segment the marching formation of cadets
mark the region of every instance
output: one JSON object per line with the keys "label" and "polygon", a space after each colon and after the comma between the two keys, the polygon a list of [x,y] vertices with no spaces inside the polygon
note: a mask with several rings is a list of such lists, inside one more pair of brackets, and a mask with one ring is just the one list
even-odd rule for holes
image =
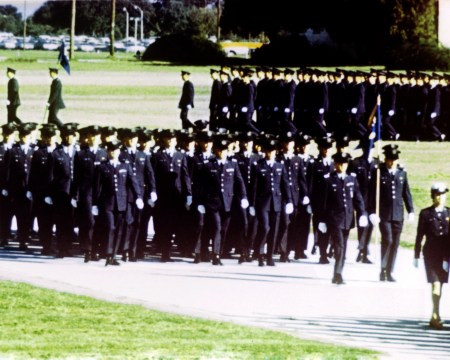
{"label": "marching formation of cadets", "polygon": [[[413,71],[397,74],[390,71],[372,69],[368,72],[342,70],[328,71],[306,68],[297,70],[260,67],[255,69],[245,68],[231,68],[224,66],[219,70],[211,69],[210,74],[213,81],[210,102],[210,129],[214,131],[223,128],[233,131],[247,131],[277,134],[284,132],[299,132],[318,139],[332,133],[334,138],[349,137],[353,140],[364,138],[374,117],[378,94],[381,99],[380,107],[382,138],[386,140],[445,140],[450,130],[450,75],[429,74]],[[182,115],[183,128],[190,126],[187,116],[187,110],[193,106],[193,87],[188,72],[183,72],[183,78],[190,87],[183,90],[184,100],[191,98],[191,102],[180,102],[180,108],[189,104]],[[253,80],[255,73],[258,81]]]}
{"label": "marching formation of cadets", "polygon": [[[373,226],[379,224],[382,235],[382,260],[380,281],[395,281],[392,275],[403,222],[403,203],[411,219],[414,213],[406,172],[397,163],[400,152],[396,144],[384,146],[385,161],[379,165],[381,176],[380,220],[375,211],[375,171],[378,165],[372,157],[370,147],[362,141],[363,155],[353,160],[347,150],[349,139],[315,138],[319,154],[316,158],[309,155],[311,136],[282,130],[278,136],[251,132],[207,131],[205,121],[196,122],[194,129],[184,130],[100,127],[95,125],[79,128],[77,123],[64,124],[58,128],[54,124],[8,123],[2,126],[3,141],[0,146],[0,244],[10,250],[12,216],[16,216],[18,249],[26,252],[34,217],[37,217],[39,239],[43,255],[54,255],[52,241],[54,235],[58,257],[71,256],[75,242],[79,242],[86,262],[107,258],[105,265],[119,265],[118,258],[128,262],[143,259],[147,248],[149,220],[153,218],[155,233],[152,243],[153,253],[161,253],[161,262],[170,262],[175,244],[180,256],[193,258],[193,264],[211,260],[213,265],[222,265],[221,259],[229,257],[234,249],[240,263],[256,261],[259,266],[275,266],[275,261],[290,262],[289,256],[292,251],[295,259],[307,259],[308,236],[312,225],[315,240],[313,252],[319,249],[321,264],[327,264],[333,255],[335,259],[333,283],[341,284],[347,241],[351,228],[358,226],[359,252],[357,261],[369,264],[368,248]],[[337,149],[331,157],[333,144]],[[51,233],[55,224],[56,234]]]}

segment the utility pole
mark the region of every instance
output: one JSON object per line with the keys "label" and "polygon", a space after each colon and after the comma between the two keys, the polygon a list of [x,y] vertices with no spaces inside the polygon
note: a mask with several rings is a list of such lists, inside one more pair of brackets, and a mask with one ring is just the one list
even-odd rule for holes
{"label": "utility pole", "polygon": [[114,50],[115,30],[115,19],[116,5],[116,1],[114,0],[112,0],[111,13],[111,18],[110,45],[110,56],[113,57],[114,55]]}
{"label": "utility pole", "polygon": [[26,4],[27,4],[26,0],[24,0],[24,10],[23,14],[24,18],[23,38],[23,50],[27,49],[26,48],[26,27],[27,23],[26,12]]}
{"label": "utility pole", "polygon": [[134,9],[140,11],[140,20],[141,24],[140,31],[140,38],[142,42],[144,38],[144,30],[143,28],[144,24],[143,19],[144,21],[143,11],[139,6],[135,5],[134,4]]}
{"label": "utility pole", "polygon": [[126,14],[126,40],[128,43],[129,37],[129,14],[126,8],[124,6],[123,10]]}
{"label": "utility pole", "polygon": [[137,40],[137,32],[138,26],[137,24],[139,20],[139,17],[133,17],[131,18],[130,19],[130,20],[134,21],[134,42],[136,46]]}
{"label": "utility pole", "polygon": [[70,50],[69,57],[71,61],[74,57],[74,44],[75,28],[76,8],[76,0],[72,0],[72,7],[71,22],[70,41]]}

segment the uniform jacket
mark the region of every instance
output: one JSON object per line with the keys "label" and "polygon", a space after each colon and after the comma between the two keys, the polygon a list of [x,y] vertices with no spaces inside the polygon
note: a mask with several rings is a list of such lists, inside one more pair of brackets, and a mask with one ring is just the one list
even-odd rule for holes
{"label": "uniform jacket", "polygon": [[363,197],[366,209],[367,209],[369,202],[369,191],[371,176],[375,173],[377,165],[375,159],[369,162],[367,158],[362,156],[356,158],[351,161],[348,167],[348,173],[351,174],[353,173],[356,176],[362,197]]}
{"label": "uniform jacket", "polygon": [[193,109],[194,107],[194,87],[191,81],[187,80],[186,80],[183,85],[181,98],[180,99],[178,107],[180,109],[186,109],[189,104]]}
{"label": "uniform jacket", "polygon": [[244,152],[240,152],[236,154],[235,153],[235,158],[238,164],[240,172],[246,186],[247,192],[249,191],[249,188],[251,176],[251,171],[252,165],[260,159],[260,155],[253,153],[248,157],[246,156]]}
{"label": "uniform jacket", "polygon": [[234,196],[236,196],[240,199],[247,198],[246,188],[243,180],[236,160],[226,160],[224,164],[219,165],[217,159],[213,159],[204,165],[202,169],[200,183],[201,182],[199,203],[212,211],[223,211],[230,212]]}
{"label": "uniform jacket", "polygon": [[[397,170],[394,175],[391,175],[385,165],[386,164],[380,164],[380,209],[379,214],[381,221],[403,221],[404,215],[404,211],[403,202],[405,205],[408,213],[414,213],[413,203],[406,172],[403,168],[397,166]],[[376,197],[376,170],[372,170],[369,199],[369,213],[375,213]]]}
{"label": "uniform jacket", "polygon": [[73,178],[72,197],[82,202],[91,203],[92,199],[92,191],[94,180],[94,169],[102,162],[107,161],[107,154],[105,150],[100,148],[94,154],[88,147],[84,147],[76,152],[74,162],[74,176]]}
{"label": "uniform jacket", "polygon": [[211,89],[211,93],[209,107],[210,110],[214,110],[218,108],[220,101],[221,81],[217,79],[215,80],[213,80],[213,81]]}
{"label": "uniform jacket", "polygon": [[322,200],[322,209],[319,213],[318,217],[320,222],[325,222],[328,226],[332,226],[341,229],[348,230],[354,227],[355,223],[354,218],[354,211],[361,215],[367,215],[363,199],[361,195],[356,177],[346,174],[343,180],[339,177],[337,172],[335,171],[325,177],[325,185],[322,191],[323,195]]}
{"label": "uniform jacket", "polygon": [[424,256],[432,255],[442,256],[442,259],[448,260],[448,252],[450,248],[449,228],[450,208],[445,206],[440,217],[433,206],[432,206],[421,210],[419,217],[416,239],[415,246],[415,258],[419,258],[422,247],[422,241],[424,236],[426,237],[426,241],[423,247]]}
{"label": "uniform jacket", "polygon": [[272,167],[268,165],[266,159],[262,159],[252,165],[249,198],[250,204],[260,211],[271,211],[280,212],[282,209],[282,203],[292,203],[292,197],[289,188],[288,174],[283,163],[275,161]]}
{"label": "uniform jacket", "polygon": [[65,152],[64,146],[60,145],[53,152],[53,179],[52,188],[54,193],[65,193],[69,195],[73,193],[72,190],[74,171],[75,147],[73,147],[74,153],[70,154]]}
{"label": "uniform jacket", "polygon": [[279,162],[284,162],[285,167],[287,172],[289,185],[289,189],[294,206],[298,206],[302,201],[304,196],[308,196],[308,192],[306,179],[303,167],[304,168],[303,159],[297,156],[293,156],[291,159],[287,158],[281,153],[278,158]]}
{"label": "uniform jacket", "polygon": [[192,195],[191,184],[191,180],[188,173],[186,154],[179,151],[175,151],[172,157],[164,150],[161,149],[152,156],[152,163],[154,171],[156,188],[159,199],[169,198]]}
{"label": "uniform jacket", "polygon": [[53,191],[52,185],[53,179],[53,160],[52,152],[49,152],[47,146],[43,146],[35,150],[33,156],[31,163],[30,169],[29,182],[28,186],[33,195],[34,199],[42,199],[47,196],[51,196]]}
{"label": "uniform jacket", "polygon": [[10,78],[8,82],[8,95],[7,99],[11,102],[8,106],[16,107],[20,105],[21,104],[19,94],[19,84],[16,78]]}
{"label": "uniform jacket", "polygon": [[123,162],[119,162],[115,168],[109,161],[105,161],[96,167],[94,173],[93,198],[93,205],[97,206],[104,211],[118,211],[122,212],[127,210],[129,189],[130,187],[136,198],[142,198],[136,177],[133,174],[130,164]]}
{"label": "uniform jacket", "polygon": [[329,165],[325,165],[322,157],[318,156],[312,165],[311,172],[311,192],[310,190],[311,198],[311,204],[314,215],[318,213],[322,209],[321,202],[325,182],[325,178],[324,176],[334,171],[334,164],[331,159],[331,163]]}
{"label": "uniform jacket", "polygon": [[5,155],[6,175],[6,188],[11,196],[19,196],[24,195],[27,190],[28,192],[28,184],[30,169],[34,151],[33,147],[29,146],[26,153],[23,151],[20,144],[16,143],[11,149],[7,150]]}
{"label": "uniform jacket", "polygon": [[51,84],[51,85],[49,98],[47,102],[49,103],[49,108],[56,109],[64,109],[65,105],[62,98],[62,84],[59,78],[54,78]]}

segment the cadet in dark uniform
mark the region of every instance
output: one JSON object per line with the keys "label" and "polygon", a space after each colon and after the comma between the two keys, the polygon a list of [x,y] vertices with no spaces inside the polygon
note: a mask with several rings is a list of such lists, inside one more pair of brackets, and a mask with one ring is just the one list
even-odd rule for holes
{"label": "cadet in dark uniform", "polygon": [[17,224],[17,236],[19,244],[19,250],[27,250],[27,243],[29,239],[29,233],[31,226],[31,216],[32,196],[28,184],[30,168],[34,150],[31,144],[32,136],[35,126],[28,123],[23,123],[19,128],[19,142],[14,145],[11,149],[7,150],[5,155],[6,175],[5,188],[2,192],[4,196],[9,196],[11,200],[12,213],[16,216]]}
{"label": "cadet in dark uniform", "polygon": [[179,103],[178,108],[181,109],[180,118],[182,122],[182,129],[186,129],[190,127],[194,127],[193,123],[188,119],[188,113],[190,109],[194,108],[194,97],[195,93],[193,83],[189,80],[190,76],[190,73],[186,71],[181,71],[181,75],[184,82],[182,90],[182,94]]}
{"label": "cadet in dark uniform", "polygon": [[239,84],[239,92],[238,96],[234,97],[235,101],[236,110],[238,115],[236,125],[236,130],[244,132],[246,131],[250,131],[255,133],[259,133],[259,131],[255,126],[252,119],[255,108],[254,106],[255,94],[256,88],[254,84],[251,79],[254,70],[248,69],[243,70],[243,77]]}
{"label": "cadet in dark uniform", "polygon": [[379,218],[376,212],[376,183],[377,175],[375,170],[371,176],[369,208],[370,218],[374,225],[379,224],[381,235],[381,266],[380,281],[396,281],[391,275],[394,269],[397,252],[400,241],[400,237],[403,226],[404,212],[403,202],[408,213],[408,221],[414,221],[414,212],[413,203],[408,181],[407,174],[403,167],[398,166],[397,162],[400,152],[397,145],[387,145],[383,147],[385,158],[385,162],[379,165],[380,173]]}
{"label": "cadet in dark uniform", "polygon": [[[275,248],[277,235],[279,226],[280,212],[285,211],[289,216],[293,211],[293,207],[291,193],[289,189],[289,184],[288,175],[285,167],[282,163],[275,161],[276,152],[278,145],[276,140],[270,137],[264,139],[261,144],[265,154],[264,158],[253,165],[251,172],[250,191],[249,196],[251,207],[249,211],[252,216],[257,216],[258,222],[258,229],[255,241],[255,256],[258,256],[258,266],[264,266],[264,257],[265,247],[267,243],[266,260],[267,266],[274,266],[273,255]],[[283,209],[282,204],[286,204]]]}
{"label": "cadet in dark uniform", "polygon": [[64,109],[65,105],[62,98],[62,84],[58,76],[58,69],[54,68],[49,68],[50,77],[52,78],[52,82],[50,90],[50,94],[47,103],[47,107],[49,112],[48,117],[48,123],[56,124],[58,128],[62,128],[62,122],[57,116],[60,109]]}
{"label": "cadet in dark uniform", "polygon": [[209,128],[213,131],[217,131],[219,124],[219,120],[220,110],[219,106],[220,102],[221,82],[220,80],[219,71],[215,69],[210,69],[210,74],[213,81],[211,89],[210,101],[209,106],[210,111]]}
{"label": "cadet in dark uniform", "polygon": [[158,199],[156,203],[154,219],[155,221],[155,230],[161,243],[162,250],[161,261],[166,262],[172,261],[170,255],[172,236],[178,232],[177,226],[181,217],[181,213],[184,206],[189,208],[192,204],[191,180],[188,171],[186,154],[176,150],[176,134],[171,130],[164,130],[159,133],[161,149],[152,156],[152,163],[155,175],[156,191],[158,195]]}
{"label": "cadet in dark uniform", "polygon": [[98,261],[98,255],[103,248],[103,244],[93,243],[94,218],[92,212],[92,193],[94,174],[94,169],[103,161],[107,161],[107,155],[105,150],[99,147],[101,127],[94,125],[79,129],[80,137],[80,150],[76,152],[74,162],[74,171],[72,191],[72,205],[78,209],[79,233],[80,244],[85,253],[85,261],[88,259]]}
{"label": "cadet in dark uniform", "polygon": [[[40,128],[41,140],[39,148],[35,150],[32,159],[30,168],[29,183],[28,187],[33,201],[33,210],[36,215],[39,229],[38,234],[42,247],[42,255],[50,255],[53,222],[53,191],[52,187],[53,179],[53,158],[52,154],[55,148],[56,142],[56,125],[52,124],[45,124]],[[57,256],[61,258],[68,255],[66,252],[60,251]]]}
{"label": "cadet in dark uniform", "polygon": [[351,229],[355,226],[355,211],[360,215],[358,224],[362,227],[367,226],[368,222],[367,216],[363,199],[360,192],[357,180],[354,176],[346,174],[348,163],[351,157],[348,153],[338,153],[333,156],[335,171],[325,176],[325,185],[322,191],[323,195],[322,210],[319,216],[319,231],[325,233],[329,231],[334,249],[335,261],[333,281],[331,282],[339,285],[344,283],[342,276],[349,233]]}
{"label": "cadet in dark uniform", "polygon": [[6,102],[7,106],[8,118],[8,122],[12,122],[17,124],[21,124],[22,122],[17,116],[17,108],[21,105],[20,101],[19,90],[19,84],[16,78],[15,79],[16,70],[8,67],[7,70],[7,77],[9,78],[8,85],[7,90],[8,88],[8,95]]}
{"label": "cadet in dark uniform", "polygon": [[[78,123],[68,123],[63,125],[60,131],[61,143],[53,152],[53,166],[52,195],[54,220],[56,225],[56,240],[59,254],[67,254],[70,250],[74,236],[73,227],[74,229],[74,210],[71,202],[71,198],[73,182],[74,160],[77,149],[76,140]],[[84,260],[90,261],[89,257]]]}
{"label": "cadet in dark uniform", "polygon": [[212,221],[213,244],[213,252],[212,265],[221,265],[220,256],[223,241],[226,237],[231,215],[231,206],[235,195],[240,199],[241,207],[245,210],[249,205],[245,185],[236,160],[227,160],[229,142],[225,139],[220,139],[215,140],[213,147],[216,156],[206,163],[205,163],[201,170],[199,181],[200,185],[199,202],[197,209],[200,213],[206,214],[206,217]]}
{"label": "cadet in dark uniform", "polygon": [[432,297],[433,307],[432,316],[430,322],[430,327],[441,331],[443,327],[440,316],[439,307],[442,291],[442,285],[448,282],[448,251],[450,247],[449,228],[450,208],[445,206],[446,196],[448,189],[443,183],[434,183],[431,188],[431,196],[433,205],[420,211],[416,238],[415,249],[414,266],[418,267],[418,262],[422,248],[422,242],[424,235],[426,240],[423,246],[423,254],[427,278],[427,281],[432,284]]}
{"label": "cadet in dark uniform", "polygon": [[8,196],[6,188],[6,179],[7,169],[6,158],[5,156],[7,151],[13,147],[15,140],[15,136],[17,132],[17,127],[15,123],[8,123],[1,126],[2,130],[3,140],[0,144],[0,189],[1,193],[0,200],[0,246],[7,246],[10,236],[11,224],[13,215],[11,209],[11,198]]}
{"label": "cadet in dark uniform", "polygon": [[123,239],[123,235],[126,228],[126,210],[129,205],[128,196],[130,187],[135,197],[135,203],[138,209],[143,209],[144,205],[136,177],[129,163],[123,161],[119,161],[120,149],[120,143],[105,143],[108,155],[108,160],[104,161],[95,168],[94,175],[94,182],[92,194],[92,215],[103,217],[102,223],[106,240],[106,261],[105,265],[119,265],[115,257]]}

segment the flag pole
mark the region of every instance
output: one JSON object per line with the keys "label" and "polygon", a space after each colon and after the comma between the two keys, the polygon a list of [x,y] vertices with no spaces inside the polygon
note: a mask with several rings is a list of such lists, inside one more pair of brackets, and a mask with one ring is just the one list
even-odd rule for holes
{"label": "flag pole", "polygon": [[[380,165],[379,167],[381,156],[381,116],[380,112],[381,102],[381,97],[379,94],[377,97],[377,109],[376,132],[377,132],[376,139],[378,139],[377,144],[378,165],[376,172],[376,205],[375,212],[378,218],[380,214]],[[379,228],[377,225],[378,229],[375,227],[375,243],[376,247],[379,243]],[[380,254],[380,264],[382,259]],[[378,259],[378,254],[375,258]]]}

